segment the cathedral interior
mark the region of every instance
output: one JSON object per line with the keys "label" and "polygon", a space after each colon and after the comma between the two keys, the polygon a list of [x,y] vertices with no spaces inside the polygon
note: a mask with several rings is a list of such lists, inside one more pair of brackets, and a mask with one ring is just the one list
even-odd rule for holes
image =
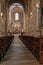
{"label": "cathedral interior", "polygon": [[43,0],[0,0],[0,65],[43,65]]}

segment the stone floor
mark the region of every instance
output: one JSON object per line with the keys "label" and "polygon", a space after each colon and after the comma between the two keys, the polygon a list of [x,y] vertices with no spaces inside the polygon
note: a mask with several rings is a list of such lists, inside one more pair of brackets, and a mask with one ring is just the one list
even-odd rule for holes
{"label": "stone floor", "polygon": [[36,57],[35,59],[31,52],[27,49],[20,39],[19,39],[17,34],[14,38],[14,39],[9,49],[4,58],[0,64],[1,65],[41,65],[37,62]]}

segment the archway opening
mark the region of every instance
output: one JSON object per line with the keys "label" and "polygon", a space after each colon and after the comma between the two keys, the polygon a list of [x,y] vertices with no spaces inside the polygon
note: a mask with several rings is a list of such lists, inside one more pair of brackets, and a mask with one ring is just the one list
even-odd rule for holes
{"label": "archway opening", "polygon": [[8,26],[8,30],[6,31],[13,33],[19,33],[24,32],[24,31],[25,19],[24,21],[25,15],[23,6],[19,3],[15,3],[13,4],[9,7],[9,17]]}

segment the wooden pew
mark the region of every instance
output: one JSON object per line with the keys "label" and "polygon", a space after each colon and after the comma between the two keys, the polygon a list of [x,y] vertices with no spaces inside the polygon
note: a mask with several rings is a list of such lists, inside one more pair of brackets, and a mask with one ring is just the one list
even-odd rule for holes
{"label": "wooden pew", "polygon": [[31,49],[30,50],[37,59],[39,62],[39,63],[43,63],[43,38],[41,37],[28,36],[24,36],[22,35],[18,37],[23,41],[27,48]]}
{"label": "wooden pew", "polygon": [[24,42],[26,42],[23,44],[25,44],[27,48],[28,48],[33,52],[32,48],[33,49],[34,49],[33,46],[33,37],[31,36],[19,36],[20,39]]}
{"label": "wooden pew", "polygon": [[4,56],[9,47],[12,42],[14,38],[15,37],[11,35],[8,35],[4,36],[0,36],[0,62],[1,60]]}
{"label": "wooden pew", "polygon": [[37,59],[39,62],[39,63],[43,63],[43,38],[41,37],[34,37],[34,49],[35,47],[34,51],[34,55]]}

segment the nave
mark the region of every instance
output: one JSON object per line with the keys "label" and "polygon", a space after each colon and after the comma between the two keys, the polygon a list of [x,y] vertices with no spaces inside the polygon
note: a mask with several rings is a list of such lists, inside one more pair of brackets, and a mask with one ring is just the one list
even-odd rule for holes
{"label": "nave", "polygon": [[[0,65],[39,65],[39,63],[43,65],[43,0],[0,0]],[[20,34],[18,38],[18,35],[15,34]]]}
{"label": "nave", "polygon": [[7,52],[4,58],[0,64],[1,65],[40,65],[36,59],[32,54],[25,46],[21,40],[19,39],[18,35],[15,35],[14,38],[13,42],[12,42],[10,47]]}

